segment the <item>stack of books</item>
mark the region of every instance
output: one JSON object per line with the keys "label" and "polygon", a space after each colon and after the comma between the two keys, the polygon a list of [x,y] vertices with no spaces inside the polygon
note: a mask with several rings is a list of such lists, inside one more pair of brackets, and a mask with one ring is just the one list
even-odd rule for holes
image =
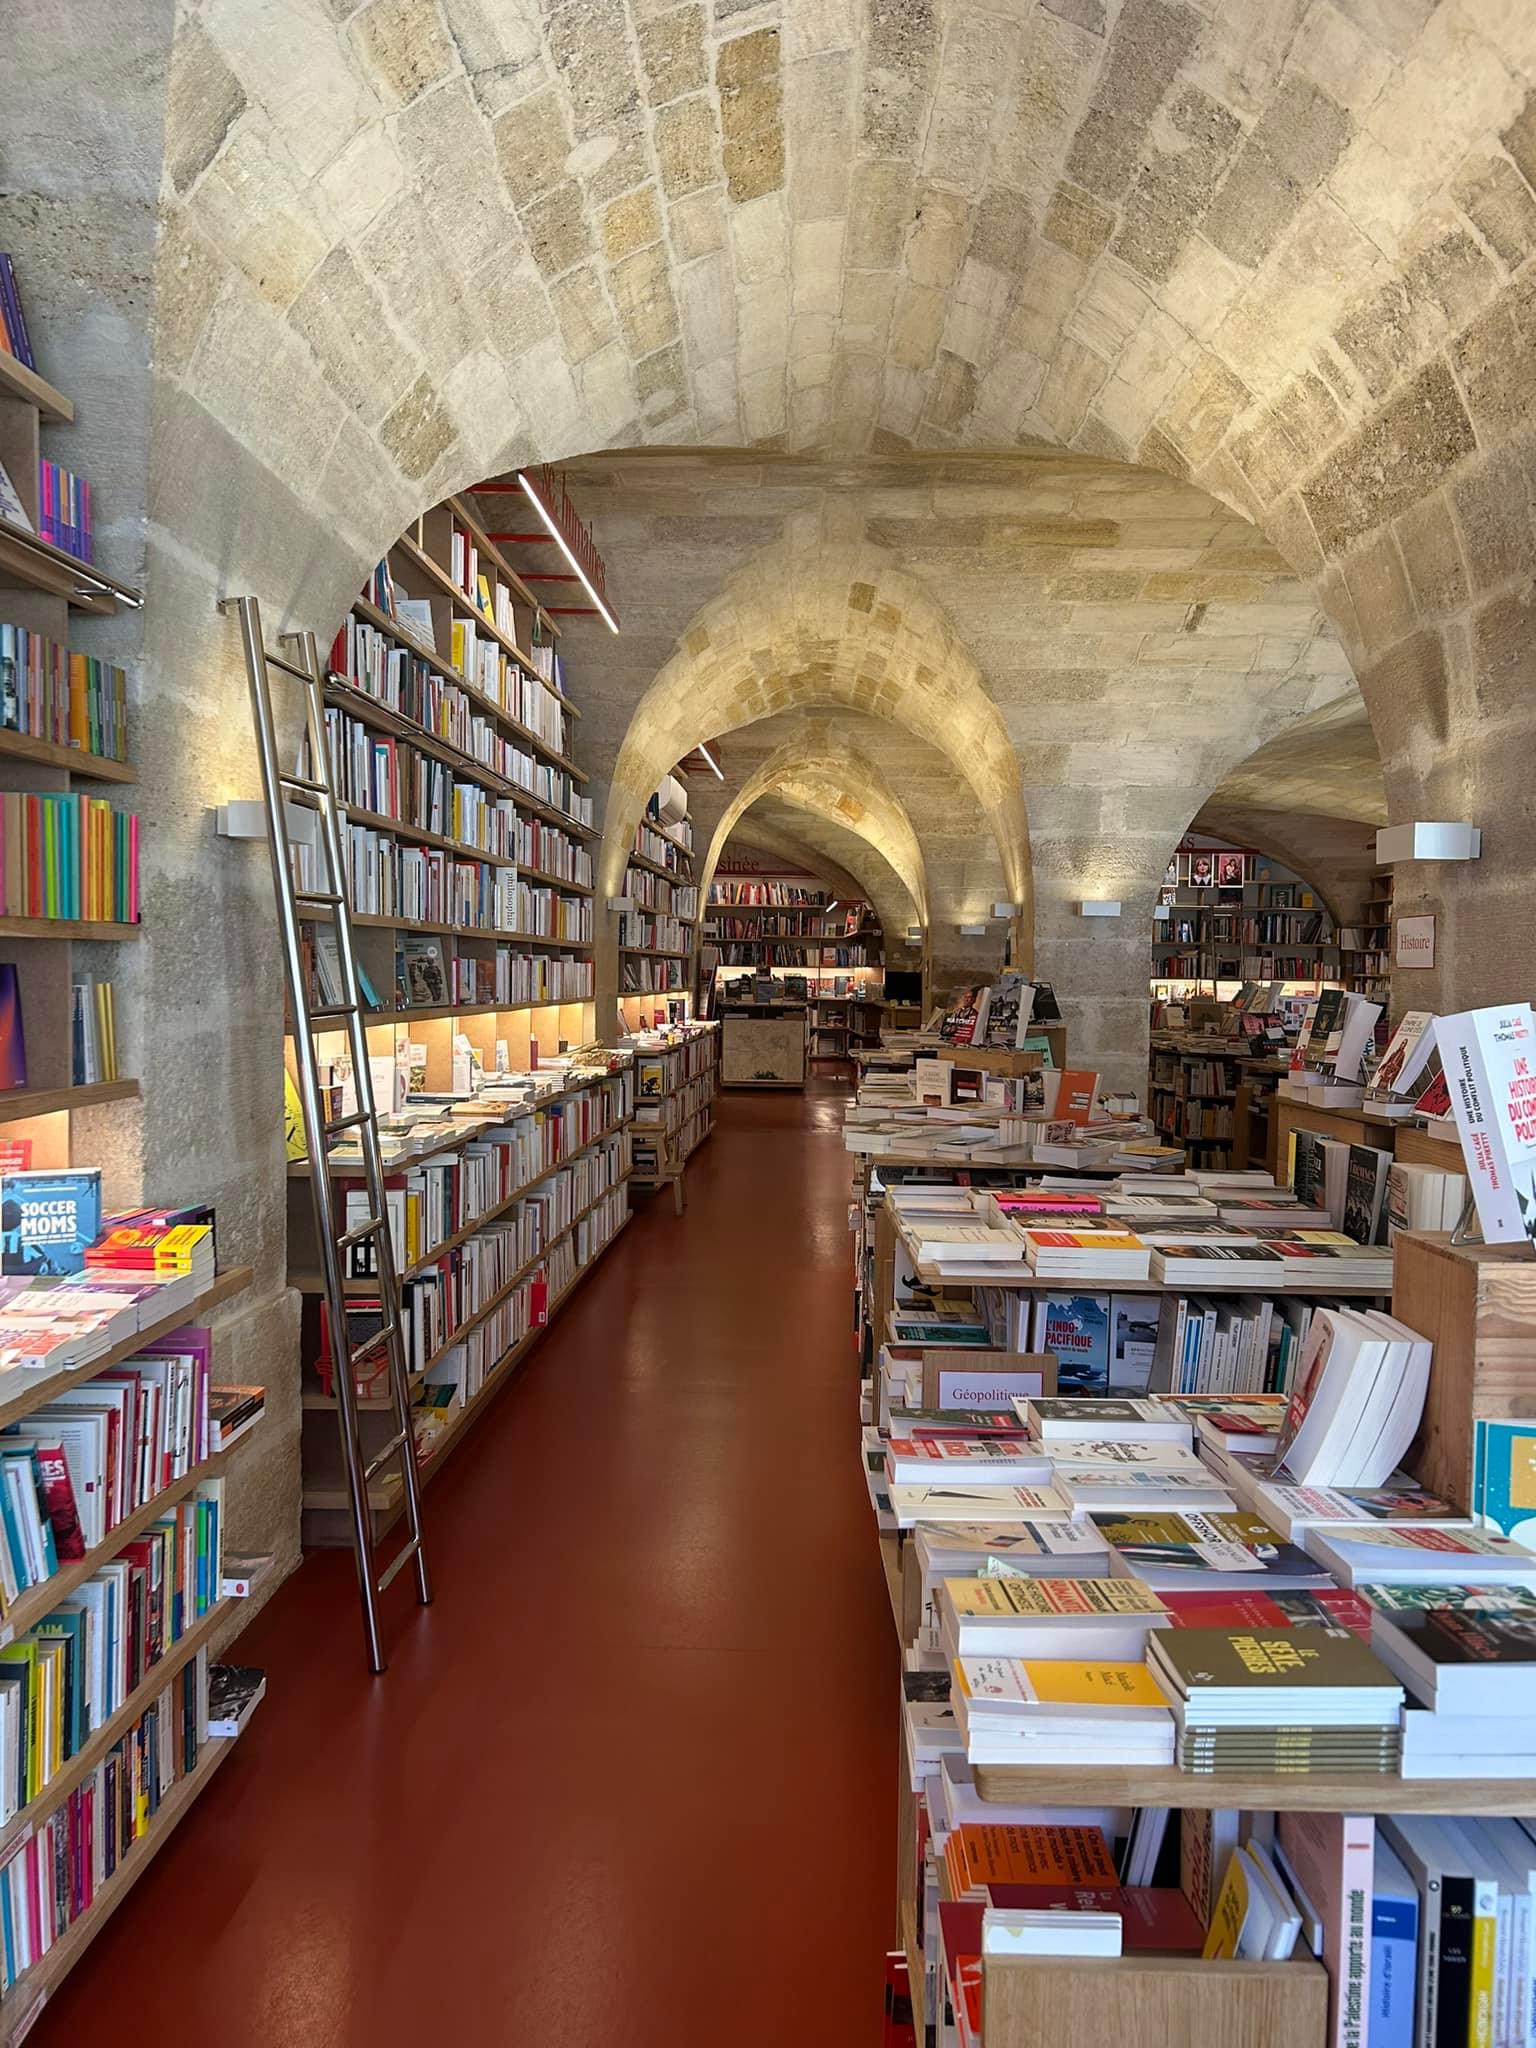
{"label": "stack of books", "polygon": [[1174,1723],[1166,1698],[1145,1661],[1084,1662],[995,1657],[962,1657],[954,1664],[953,1706],[970,1761],[984,1764],[1166,1766],[1175,1760]]}
{"label": "stack of books", "polygon": [[1041,1278],[1125,1280],[1147,1279],[1151,1254],[1141,1239],[1131,1232],[1033,1228],[1022,1231],[1028,1268]]}
{"label": "stack of books", "polygon": [[1411,1586],[1363,1586],[1360,1592],[1370,1612],[1371,1648],[1407,1688],[1408,1704],[1404,1715],[1402,1773],[1405,1777],[1536,1778],[1536,1594],[1524,1587],[1446,1583]]}
{"label": "stack of books", "polygon": [[211,1225],[194,1223],[127,1223],[107,1228],[98,1242],[85,1251],[86,1272],[139,1285],[154,1285],[160,1290],[161,1314],[176,1313],[210,1288],[215,1277],[214,1235]]}
{"label": "stack of books", "polygon": [[1218,1771],[1286,1772],[1341,1771],[1395,1775],[1399,1766],[1404,1688],[1389,1669],[1357,1638],[1322,1629],[1233,1631],[1200,1628],[1157,1632],[1149,1638],[1148,1667],[1170,1701],[1178,1735],[1178,1759],[1183,1769],[1203,1773]]}

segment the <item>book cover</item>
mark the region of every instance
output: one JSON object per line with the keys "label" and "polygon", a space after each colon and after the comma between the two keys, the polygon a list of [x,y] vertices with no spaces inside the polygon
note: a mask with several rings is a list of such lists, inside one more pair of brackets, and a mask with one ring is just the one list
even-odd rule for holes
{"label": "book cover", "polygon": [[944,1580],[945,1596],[957,1616],[990,1619],[1048,1619],[1066,1616],[1103,1617],[1141,1616],[1156,1617],[1164,1611],[1164,1602],[1137,1582],[1123,1579],[1053,1579],[1029,1577],[988,1577]]}
{"label": "book cover", "polygon": [[1317,1814],[1287,1811],[1278,1815],[1277,1845],[1298,1885],[1315,1907],[1322,1923],[1322,1959],[1329,1978],[1329,2048],[1368,2048],[1367,2030],[1371,1953],[1371,1908],[1376,1828],[1371,1815]]}
{"label": "book cover", "polygon": [[1536,1422],[1517,1420],[1480,1420],[1476,1421],[1472,1508],[1481,1526],[1536,1549]]}
{"label": "book cover", "polygon": [[100,1227],[100,1171],[93,1168],[56,1172],[40,1170],[9,1172],[0,1177],[0,1274],[25,1276],[66,1274],[82,1271],[87,1250],[96,1240]]}
{"label": "book cover", "polygon": [[1115,1864],[1100,1828],[1039,1824],[963,1823],[952,1831],[945,1851],[957,1897],[974,1889],[996,1883],[1028,1884],[1051,1883],[1115,1885]]}
{"label": "book cover", "polygon": [[28,1084],[18,969],[14,965],[0,964],[0,1090],[23,1088]]}
{"label": "book cover", "polygon": [[1414,2026],[1420,1910],[1419,1892],[1403,1863],[1388,1843],[1378,1838],[1374,1847],[1370,1957],[1367,2000],[1367,2048],[1415,2048]]}
{"label": "book cover", "polygon": [[1536,1072],[1531,1065],[1536,1043],[1536,1021],[1528,1003],[1480,1009],[1447,1016],[1440,1021],[1436,1033],[1483,1239],[1488,1244],[1536,1240],[1536,1202],[1532,1190],[1532,1166],[1536,1159]]}
{"label": "book cover", "polygon": [[1227,1631],[1216,1629],[1160,1630],[1151,1641],[1150,1652],[1174,1680],[1182,1696],[1220,1691],[1260,1698],[1275,1691],[1286,1692],[1299,1687],[1322,1692],[1363,1690],[1401,1692],[1398,1680],[1357,1637],[1325,1630]]}
{"label": "book cover", "polygon": [[1002,1883],[988,1884],[992,1906],[1000,1911],[1058,1910],[1118,1913],[1122,1921],[1125,1952],[1149,1951],[1167,1954],[1200,1954],[1204,1940],[1204,1927],[1182,1891],[1150,1886],[1020,1885]]}
{"label": "book cover", "polygon": [[1108,1386],[1110,1359],[1110,1296],[1108,1294],[1042,1293],[1035,1302],[1032,1344],[1036,1351],[1053,1353],[1058,1361],[1058,1386],[1102,1394]]}

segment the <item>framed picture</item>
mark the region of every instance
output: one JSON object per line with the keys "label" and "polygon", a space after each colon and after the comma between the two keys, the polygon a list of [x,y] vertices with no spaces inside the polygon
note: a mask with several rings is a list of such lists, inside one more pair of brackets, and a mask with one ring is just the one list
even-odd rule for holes
{"label": "framed picture", "polygon": [[1224,888],[1242,888],[1246,879],[1246,860],[1243,853],[1228,851],[1216,854],[1216,886]]}
{"label": "framed picture", "polygon": [[1210,887],[1214,885],[1215,869],[1215,856],[1208,852],[1201,852],[1190,855],[1190,884],[1195,887]]}

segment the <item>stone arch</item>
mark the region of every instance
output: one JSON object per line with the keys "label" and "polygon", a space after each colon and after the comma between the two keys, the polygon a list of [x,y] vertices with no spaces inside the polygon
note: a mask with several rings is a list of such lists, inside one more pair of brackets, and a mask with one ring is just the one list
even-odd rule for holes
{"label": "stone arch", "polygon": [[815,872],[845,899],[863,898],[873,904],[881,922],[887,961],[914,959],[917,953],[905,936],[916,911],[901,881],[877,849],[835,821],[810,812],[781,807],[771,798],[760,798],[738,819],[727,844],[750,846],[779,855]]}
{"label": "stone arch", "polygon": [[820,721],[808,721],[803,737],[779,748],[746,782],[721,815],[702,863],[702,884],[706,889],[724,845],[739,821],[762,796],[774,795],[793,806],[834,822],[873,847],[894,872],[912,906],[915,922],[928,922],[928,891],[924,858],[908,814],[876,765],[851,747],[839,744],[834,729]]}
{"label": "stone arch", "polygon": [[1028,841],[1017,756],[976,664],[959,642],[938,604],[898,568],[889,551],[875,547],[824,506],[812,514],[790,518],[784,539],[765,549],[696,617],[635,709],[613,770],[602,859],[603,887],[617,886],[635,825],[651,792],[670,765],[700,743],[790,707],[845,706],[905,726],[946,755],[963,774],[997,843],[1007,885],[1026,907],[1029,899]]}

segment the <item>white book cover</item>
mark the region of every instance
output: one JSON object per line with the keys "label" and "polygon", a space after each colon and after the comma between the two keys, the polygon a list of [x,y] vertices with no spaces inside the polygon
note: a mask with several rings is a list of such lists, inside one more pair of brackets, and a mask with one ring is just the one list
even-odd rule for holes
{"label": "white book cover", "polygon": [[1435,1048],[1435,1015],[1427,1011],[1409,1011],[1404,1015],[1386,1049],[1371,1082],[1372,1091],[1396,1097],[1407,1095],[1424,1069]]}
{"label": "white book cover", "polygon": [[1532,1171],[1536,1158],[1536,1021],[1529,1003],[1490,1007],[1446,1016],[1436,1027],[1442,1062],[1484,1241],[1490,1244],[1536,1240],[1536,1207],[1532,1191]]}

